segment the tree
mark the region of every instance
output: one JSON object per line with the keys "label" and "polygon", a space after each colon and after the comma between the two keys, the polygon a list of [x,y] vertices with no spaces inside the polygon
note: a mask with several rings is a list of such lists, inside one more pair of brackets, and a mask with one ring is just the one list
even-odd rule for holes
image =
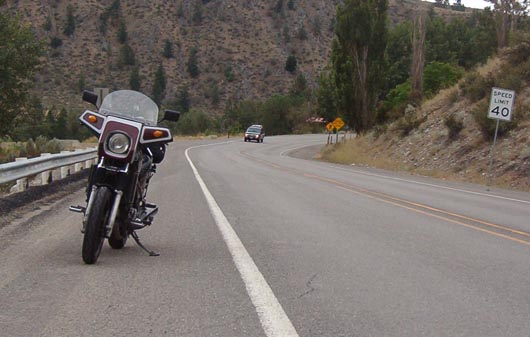
{"label": "tree", "polygon": [[275,13],[281,13],[283,9],[283,0],[277,0],[276,4],[274,5],[273,9]]}
{"label": "tree", "polygon": [[28,90],[31,85],[33,75],[38,68],[40,64],[39,58],[44,54],[44,47],[42,42],[37,40],[33,33],[29,23],[23,23],[19,16],[14,16],[7,12],[0,12],[0,76],[1,80],[0,85],[0,136],[9,135],[11,130],[12,124],[14,119],[20,111],[24,109],[27,99]]}
{"label": "tree", "polygon": [[75,18],[73,14],[73,8],[71,5],[67,5],[67,17],[66,24],[63,31],[65,35],[70,36],[74,33],[76,26],[75,22]]}
{"label": "tree", "polygon": [[507,46],[508,42],[508,33],[514,31],[515,29],[517,18],[525,13],[529,2],[526,0],[520,2],[516,0],[486,0],[494,5],[493,7],[496,21],[496,27],[498,47],[499,49]]}
{"label": "tree", "polygon": [[187,70],[191,77],[196,78],[198,77],[200,73],[198,65],[198,49],[194,46],[190,51],[190,52],[187,64]]}
{"label": "tree", "polygon": [[191,104],[190,103],[190,99],[189,95],[188,88],[189,87],[185,86],[181,88],[180,89],[177,96],[176,101],[174,104],[176,105],[176,109],[181,112],[184,113],[188,112],[190,109]]}
{"label": "tree", "polygon": [[125,43],[120,49],[120,65],[135,65],[136,61],[135,59],[135,55],[133,49],[128,45],[130,44]]}
{"label": "tree", "polygon": [[172,46],[172,45],[169,39],[166,39],[164,45],[163,56],[168,59],[174,57]]}
{"label": "tree", "polygon": [[50,132],[52,126],[45,122],[45,115],[44,108],[40,99],[35,96],[28,97],[28,98],[24,108],[16,117],[11,128],[9,136],[16,141],[25,141],[31,138],[35,139],[40,135],[45,135]]}
{"label": "tree", "polygon": [[415,11],[413,22],[412,47],[411,81],[411,98],[414,100],[419,100],[423,95],[423,72],[425,61],[425,38],[426,34],[425,15],[423,10],[421,9]]}
{"label": "tree", "polygon": [[128,38],[128,34],[125,22],[122,20],[121,20],[119,25],[117,34],[118,40],[121,44],[122,44],[126,43]]}
{"label": "tree", "polygon": [[383,82],[385,67],[384,57],[387,39],[387,30],[386,25],[388,0],[345,0],[343,4],[338,7],[336,16],[337,20],[335,31],[336,36],[332,46],[332,61],[335,77],[338,102],[337,107],[338,111],[357,132],[361,132],[372,127],[376,120],[375,107],[376,100],[380,93],[383,86]]}
{"label": "tree", "polygon": [[139,91],[141,86],[141,80],[138,66],[136,66],[132,68],[129,79],[129,85],[131,90]]}
{"label": "tree", "polygon": [[388,41],[386,50],[387,66],[386,86],[385,91],[388,91],[400,84],[405,82],[409,78],[411,67],[412,43],[411,39],[412,33],[412,25],[410,21],[406,21],[397,25],[391,30],[389,32]]}
{"label": "tree", "polygon": [[297,60],[295,56],[291,54],[292,55],[289,55],[286,61],[285,68],[285,70],[290,71],[288,72],[292,73],[296,71],[297,64]]}
{"label": "tree", "polygon": [[53,132],[52,138],[64,139],[68,139],[70,135],[69,134],[67,128],[67,112],[65,108],[62,108],[60,112],[56,115],[55,122],[52,128]]}
{"label": "tree", "polygon": [[155,74],[155,76],[152,93],[153,97],[153,100],[160,106],[162,100],[164,96],[164,92],[166,88],[166,78],[164,69],[162,65],[163,64],[160,64]]}
{"label": "tree", "polygon": [[326,70],[319,75],[318,82],[318,88],[316,92],[316,98],[318,103],[317,108],[318,115],[328,121],[332,121],[333,119],[337,117],[337,112],[335,94],[335,80],[333,77],[333,71]]}
{"label": "tree", "polygon": [[203,16],[202,7],[202,3],[199,1],[198,0],[195,4],[194,10],[192,18],[194,24],[201,24],[202,22]]}
{"label": "tree", "polygon": [[295,81],[290,89],[289,94],[292,96],[309,97],[310,95],[310,89],[308,85],[307,79],[303,76],[305,75],[299,73],[296,78]]}

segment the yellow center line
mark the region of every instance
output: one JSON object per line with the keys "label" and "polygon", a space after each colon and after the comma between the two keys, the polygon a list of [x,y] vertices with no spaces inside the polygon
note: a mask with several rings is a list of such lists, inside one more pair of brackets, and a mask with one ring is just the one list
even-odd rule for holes
{"label": "yellow center line", "polygon": [[244,155],[258,161],[268,165],[276,169],[305,177],[330,183],[344,190],[379,201],[397,206],[411,211],[439,219],[496,236],[526,245],[530,246],[530,242],[512,237],[507,235],[483,228],[470,224],[415,208],[404,205],[406,204],[434,212],[436,212],[461,219],[478,223],[490,227],[502,230],[523,236],[530,237],[530,233],[525,232],[513,229],[481,220],[450,212],[422,204],[395,197],[381,193],[357,187],[335,180],[316,175],[303,172],[297,169],[287,168],[271,162],[251,156],[246,153],[241,153]]}
{"label": "yellow center line", "polygon": [[503,230],[516,234],[523,236],[530,237],[530,233],[525,232],[506,227],[481,220],[450,212],[423,204],[413,202],[403,199],[395,197],[389,195],[360,188],[345,184],[335,180],[322,177],[314,175],[303,174],[312,178],[325,181],[340,186],[351,189],[354,189],[363,193],[377,195],[383,198],[394,200],[403,203],[415,206],[421,208],[444,214],[455,217],[465,220],[471,221],[485,225],[491,227]]}
{"label": "yellow center line", "polygon": [[374,196],[349,188],[341,186],[336,186],[339,188],[351,192],[376,200],[386,203],[394,205],[408,210],[439,219],[466,227],[483,232],[496,236],[520,243],[526,245],[530,246],[530,242],[511,237],[503,234],[469,224],[431,213],[410,207],[391,201],[387,200]]}

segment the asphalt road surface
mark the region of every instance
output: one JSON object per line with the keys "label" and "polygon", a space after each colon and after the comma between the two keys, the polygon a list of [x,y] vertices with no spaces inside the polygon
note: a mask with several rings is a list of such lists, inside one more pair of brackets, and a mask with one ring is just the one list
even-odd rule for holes
{"label": "asphalt road surface", "polygon": [[530,335],[530,194],[447,182],[348,165],[337,165],[305,159],[317,145],[326,143],[326,135],[266,137],[264,143],[245,143],[241,138],[173,142],[151,183],[148,200],[159,205],[160,211],[151,227],[138,232],[143,243],[162,255],[151,258],[130,239],[123,250],[112,250],[106,243],[96,265],[84,265],[81,258],[81,215],[67,211],[69,205],[84,204],[82,189],[52,202],[36,203],[33,209],[0,226],[0,336],[526,336]]}

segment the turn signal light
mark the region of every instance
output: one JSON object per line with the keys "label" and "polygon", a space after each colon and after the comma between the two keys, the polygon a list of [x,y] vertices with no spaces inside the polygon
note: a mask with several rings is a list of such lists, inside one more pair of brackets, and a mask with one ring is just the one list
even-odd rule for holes
{"label": "turn signal light", "polygon": [[153,137],[155,138],[159,138],[163,136],[164,134],[165,133],[159,130],[155,130],[153,133]]}
{"label": "turn signal light", "polygon": [[97,117],[93,115],[89,115],[87,118],[89,122],[94,123],[98,122],[97,121]]}

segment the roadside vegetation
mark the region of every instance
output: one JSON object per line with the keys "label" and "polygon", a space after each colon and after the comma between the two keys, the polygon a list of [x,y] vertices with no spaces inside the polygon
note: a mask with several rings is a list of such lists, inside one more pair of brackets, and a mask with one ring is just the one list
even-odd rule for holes
{"label": "roadside vegetation", "polygon": [[[173,94],[167,92],[168,78],[163,62],[174,59],[180,43],[165,38],[159,61],[151,65],[153,78],[149,79],[140,74],[138,60],[130,44],[131,39],[119,0],[114,0],[99,18],[101,33],[114,29],[120,57],[116,68],[128,74],[129,84],[124,89],[143,90],[162,107],[181,110],[181,120],[176,125],[168,125],[177,136],[227,134],[241,134],[249,124],[263,124],[268,135],[316,132],[324,132],[323,123],[309,123],[316,115],[328,122],[340,116],[349,130],[355,131],[359,138],[348,146],[355,155],[347,154],[342,146],[326,150],[323,157],[338,161],[369,161],[369,154],[360,160],[363,151],[355,150],[355,143],[364,137],[389,137],[395,142],[415,134],[429,122],[426,103],[438,99],[448,109],[464,101],[485,139],[491,139],[493,121],[487,119],[482,112],[487,108],[491,86],[515,89],[517,96],[528,84],[530,22],[525,3],[500,0],[490,9],[474,11],[448,19],[438,14],[431,5],[418,6],[410,20],[391,25],[388,19],[388,0],[344,0],[337,8],[333,27],[334,37],[328,64],[320,74],[317,83],[311,83],[300,69],[300,52],[291,50],[284,61],[276,64],[292,82],[291,89],[262,100],[244,99],[231,100],[214,114],[192,104],[189,85],[185,83]],[[32,90],[32,80],[60,50],[62,43],[75,34],[78,23],[74,7],[67,7],[60,27],[49,17],[43,28],[47,32],[48,40],[40,40],[22,18],[7,12],[0,12],[0,69],[4,81],[0,90],[0,143],[18,144],[0,147],[0,160],[7,161],[16,156],[32,156],[35,151],[52,152],[46,146],[53,148],[53,139],[76,139],[82,141],[90,137],[89,131],[80,127],[77,118],[82,111],[64,106],[45,106]],[[468,120],[456,112],[443,117],[442,122],[451,141],[457,141],[470,130]],[[193,79],[206,73],[199,48],[190,48],[184,72]],[[203,87],[205,98],[213,106],[219,104],[222,88],[218,81],[211,81]],[[524,125],[528,113],[518,113],[513,122],[502,124],[501,136]],[[494,57],[502,57],[503,65],[494,71],[482,73],[479,67]],[[309,32],[301,28],[295,36],[286,31],[287,26],[278,25],[283,29],[284,43],[295,37],[302,41]],[[225,64],[223,76],[226,83],[233,83],[237,77],[231,64]],[[80,93],[88,86],[88,79],[81,72],[75,89]],[[203,7],[197,4],[192,20],[198,25],[204,18]],[[281,1],[272,10],[273,19],[280,20],[285,9]],[[516,111],[528,111],[527,102],[519,101]],[[316,21],[311,32],[315,34],[322,29]],[[293,11],[294,3],[289,2],[288,9]]]}

